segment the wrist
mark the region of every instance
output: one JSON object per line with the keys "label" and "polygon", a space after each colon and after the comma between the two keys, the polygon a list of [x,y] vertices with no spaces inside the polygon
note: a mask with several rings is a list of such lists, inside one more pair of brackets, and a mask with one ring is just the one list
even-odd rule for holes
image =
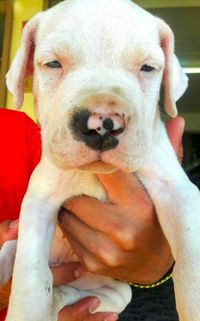
{"label": "wrist", "polygon": [[136,288],[147,289],[151,289],[162,285],[168,281],[172,278],[173,269],[175,264],[175,262],[174,262],[171,267],[163,277],[159,280],[150,284],[140,284],[129,282],[128,281],[129,285],[130,285]]}
{"label": "wrist", "polygon": [[149,257],[149,260],[146,259],[146,264],[140,265],[136,271],[135,269],[128,279],[129,282],[139,284],[152,284],[157,282],[161,280],[168,272],[174,263],[174,259],[171,253],[171,251],[168,245],[169,244],[165,244],[165,248],[163,248],[163,251],[157,255],[156,256],[154,252],[154,256]]}

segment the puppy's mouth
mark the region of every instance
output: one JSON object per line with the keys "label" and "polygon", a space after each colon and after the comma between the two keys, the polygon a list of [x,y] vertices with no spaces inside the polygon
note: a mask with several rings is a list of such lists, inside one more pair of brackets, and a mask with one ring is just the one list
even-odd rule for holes
{"label": "puppy's mouth", "polygon": [[97,160],[99,161],[96,161],[83,165],[79,167],[80,170],[84,170],[96,173],[111,173],[117,170],[117,168],[113,165],[105,162],[101,160]]}
{"label": "puppy's mouth", "polygon": [[85,146],[75,151],[75,153],[58,152],[51,148],[49,154],[50,158],[55,165],[65,170],[75,170],[73,169],[88,171],[96,173],[107,173],[112,172],[116,170],[116,166],[113,165],[112,162],[103,160],[103,154],[109,153],[110,152],[105,152],[102,154],[101,152],[92,150]]}

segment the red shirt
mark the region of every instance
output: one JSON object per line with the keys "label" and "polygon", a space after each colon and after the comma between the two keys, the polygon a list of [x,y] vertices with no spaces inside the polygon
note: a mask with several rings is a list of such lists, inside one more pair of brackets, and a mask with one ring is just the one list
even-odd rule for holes
{"label": "red shirt", "polygon": [[25,193],[30,176],[33,170],[39,161],[41,154],[41,148],[40,129],[26,114],[19,112],[4,109],[0,109],[0,148],[1,152],[0,161],[0,222],[7,219],[13,220],[18,218],[22,200]]}
{"label": "red shirt", "polygon": [[[26,114],[6,109],[0,109],[0,148],[1,152],[0,159],[0,223],[5,220],[16,220],[19,216],[20,208],[23,197],[26,191],[29,179],[32,172],[39,161],[41,156],[41,146],[40,129]],[[5,317],[5,311],[0,311],[0,321],[3,321]]]}

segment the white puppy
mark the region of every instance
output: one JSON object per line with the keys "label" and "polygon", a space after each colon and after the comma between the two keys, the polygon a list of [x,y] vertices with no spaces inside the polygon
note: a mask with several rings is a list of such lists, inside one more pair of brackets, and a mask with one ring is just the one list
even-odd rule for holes
{"label": "white puppy", "polygon": [[[14,271],[11,297],[6,321],[55,321],[59,310],[64,306],[92,294],[99,297],[101,301],[98,311],[112,311],[121,312],[131,299],[130,286],[106,277],[94,276],[89,273],[83,278],[63,287],[52,289],[52,277],[48,263],[51,245],[56,226],[58,210],[64,202],[74,196],[84,194],[106,201],[106,193],[94,173],[99,172],[110,172],[118,168],[130,172],[136,172],[144,184],[155,205],[159,220],[171,247],[176,263],[173,274],[177,308],[181,321],[200,321],[200,257],[199,253],[200,235],[200,198],[198,189],[190,182],[178,163],[176,156],[170,144],[163,124],[160,119],[158,103],[161,84],[164,83],[164,102],[167,113],[172,117],[177,114],[175,102],[183,93],[187,86],[187,81],[174,55],[174,44],[173,33],[164,22],[148,13],[128,0],[68,0],[45,12],[37,15],[29,21],[24,29],[20,48],[7,76],[7,86],[14,96],[15,106],[20,107],[23,101],[23,90],[25,77],[34,71],[34,83],[33,90],[35,101],[36,113],[42,128],[43,153],[41,161],[33,173],[22,207],[20,217],[19,236]],[[59,230],[55,235],[59,246],[54,243],[51,261],[62,262],[76,259],[68,244],[60,244]],[[132,235],[127,235],[127,247],[132,243]]]}

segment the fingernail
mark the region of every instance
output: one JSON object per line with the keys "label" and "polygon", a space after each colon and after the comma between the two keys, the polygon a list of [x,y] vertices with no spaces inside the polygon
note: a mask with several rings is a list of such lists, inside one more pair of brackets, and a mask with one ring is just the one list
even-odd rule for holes
{"label": "fingernail", "polygon": [[76,278],[79,278],[81,274],[80,274],[79,270],[75,270],[74,275]]}
{"label": "fingernail", "polygon": [[113,313],[114,314],[110,314],[104,318],[104,321],[114,321],[118,320],[118,315]]}
{"label": "fingernail", "polygon": [[85,269],[81,266],[80,266],[74,271],[74,275],[77,279],[78,278],[84,274],[85,273]]}
{"label": "fingernail", "polygon": [[12,221],[9,225],[10,230],[11,229],[19,227],[18,226],[19,221],[17,220]]}
{"label": "fingernail", "polygon": [[98,307],[100,302],[99,301],[98,299],[94,299],[89,307],[89,313],[93,313],[97,307]]}

